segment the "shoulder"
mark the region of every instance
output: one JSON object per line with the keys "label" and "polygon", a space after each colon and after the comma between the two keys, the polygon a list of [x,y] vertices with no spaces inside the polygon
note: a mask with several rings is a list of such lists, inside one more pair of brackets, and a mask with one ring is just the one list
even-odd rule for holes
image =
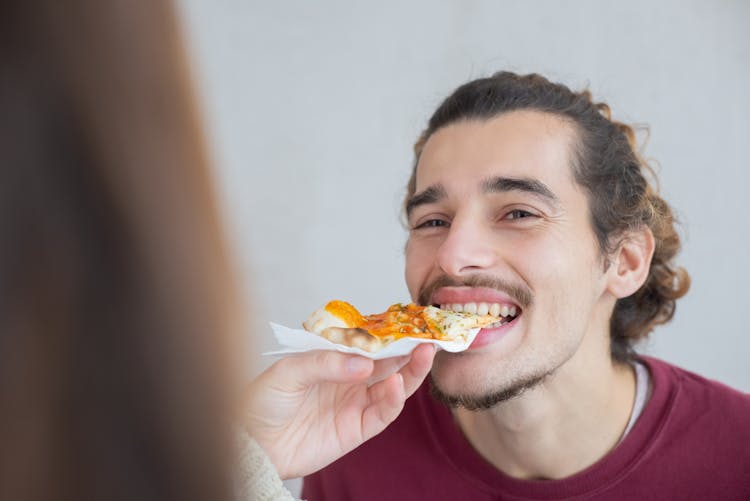
{"label": "shoulder", "polygon": [[633,430],[637,441],[639,434],[645,444],[637,472],[643,484],[645,476],[654,481],[664,481],[664,472],[668,472],[674,486],[680,486],[681,492],[692,499],[747,499],[748,489],[747,472],[750,467],[750,425],[750,395],[682,368],[651,357],[640,357],[651,373],[653,385],[652,395],[641,419],[643,423],[639,431]]}
{"label": "shoulder", "polygon": [[718,381],[713,380],[677,366],[652,357],[639,357],[649,369],[656,384],[663,384],[673,386],[680,399],[698,404],[702,402],[715,406],[719,406],[723,409],[732,409],[739,412],[750,412],[750,394],[744,393]]}
{"label": "shoulder", "polygon": [[[750,427],[746,425],[750,420],[750,395],[732,388],[720,382],[709,379],[690,371],[651,357],[641,357],[651,372],[654,387],[653,394],[655,399],[663,402],[664,415],[667,419],[667,429],[680,433],[681,439],[699,442],[710,449],[717,447],[728,447],[732,448],[740,442],[750,443]],[[750,457],[750,448],[747,452],[742,452],[742,457]]]}

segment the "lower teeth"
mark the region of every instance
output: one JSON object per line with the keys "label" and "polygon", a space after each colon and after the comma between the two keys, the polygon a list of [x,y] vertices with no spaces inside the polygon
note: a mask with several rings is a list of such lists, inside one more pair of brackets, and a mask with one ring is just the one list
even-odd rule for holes
{"label": "lower teeth", "polygon": [[498,321],[491,324],[486,327],[487,328],[496,328],[510,322],[516,318],[514,317],[509,317],[505,318],[505,317]]}

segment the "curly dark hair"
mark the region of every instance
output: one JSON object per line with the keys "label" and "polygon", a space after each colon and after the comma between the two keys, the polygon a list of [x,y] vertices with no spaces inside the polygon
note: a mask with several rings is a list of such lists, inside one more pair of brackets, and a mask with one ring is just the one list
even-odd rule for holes
{"label": "curly dark hair", "polygon": [[498,72],[490,77],[474,80],[461,86],[444,100],[429,120],[428,125],[414,146],[415,162],[407,190],[406,201],[416,192],[416,167],[424,144],[438,129],[461,120],[487,120],[510,111],[531,110],[553,114],[574,125],[578,135],[573,153],[572,166],[575,179],[588,193],[591,222],[601,251],[605,257],[620,245],[620,237],[630,230],[645,226],[650,227],[655,239],[655,249],[647,281],[634,294],[617,301],[610,321],[611,353],[614,360],[627,361],[635,355],[633,344],[648,335],[656,325],[668,322],[674,315],[677,300],[689,291],[690,279],[686,270],[673,264],[680,247],[680,237],[676,230],[676,219],[670,206],[657,192],[655,172],[638,153],[634,129],[629,125],[613,120],[608,104],[593,101],[590,91],[574,92],[565,85],[554,83],[539,74],[520,75],[510,72]]}

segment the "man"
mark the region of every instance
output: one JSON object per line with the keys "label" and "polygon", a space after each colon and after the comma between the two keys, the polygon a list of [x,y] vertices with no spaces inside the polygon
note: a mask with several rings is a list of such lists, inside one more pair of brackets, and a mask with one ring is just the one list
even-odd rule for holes
{"label": "man", "polygon": [[521,76],[505,72],[461,86],[438,108],[415,148],[416,160],[405,205],[410,232],[406,252],[406,281],[413,300],[456,310],[490,312],[503,324],[480,332],[470,349],[460,354],[437,353],[430,380],[408,401],[401,416],[384,433],[305,481],[302,497],[309,500],[460,499],[750,499],[750,397],[652,358],[636,356],[632,344],[672,317],[676,299],[688,292],[689,275],[672,263],[680,245],[670,207],[647,183],[648,168],[637,155],[632,128],[611,120],[607,105],[592,103],[589,92],[575,93],[538,75]]}

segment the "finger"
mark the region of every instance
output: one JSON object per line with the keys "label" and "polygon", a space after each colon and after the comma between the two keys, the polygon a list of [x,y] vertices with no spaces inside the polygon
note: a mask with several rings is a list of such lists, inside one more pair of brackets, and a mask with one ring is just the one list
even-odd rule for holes
{"label": "finger", "polygon": [[382,381],[368,388],[369,403],[368,407],[363,411],[362,418],[362,434],[364,440],[368,440],[382,431],[397,417],[403,408],[406,397],[404,390],[403,378],[399,372],[388,377]]}
{"label": "finger", "polygon": [[332,351],[314,351],[295,356],[282,359],[269,369],[269,381],[273,383],[278,387],[283,387],[290,390],[306,388],[321,382],[348,383],[362,381],[372,374],[374,366],[373,361],[364,357]]}
{"label": "finger", "polygon": [[415,348],[412,352],[410,361],[401,371],[404,383],[404,390],[407,397],[414,393],[422,383],[431,368],[436,351],[436,347],[431,344],[421,344]]}
{"label": "finger", "polygon": [[401,370],[410,360],[410,355],[405,355],[403,356],[393,357],[377,360],[374,363],[374,368],[372,373],[368,380],[370,384],[377,382]]}

